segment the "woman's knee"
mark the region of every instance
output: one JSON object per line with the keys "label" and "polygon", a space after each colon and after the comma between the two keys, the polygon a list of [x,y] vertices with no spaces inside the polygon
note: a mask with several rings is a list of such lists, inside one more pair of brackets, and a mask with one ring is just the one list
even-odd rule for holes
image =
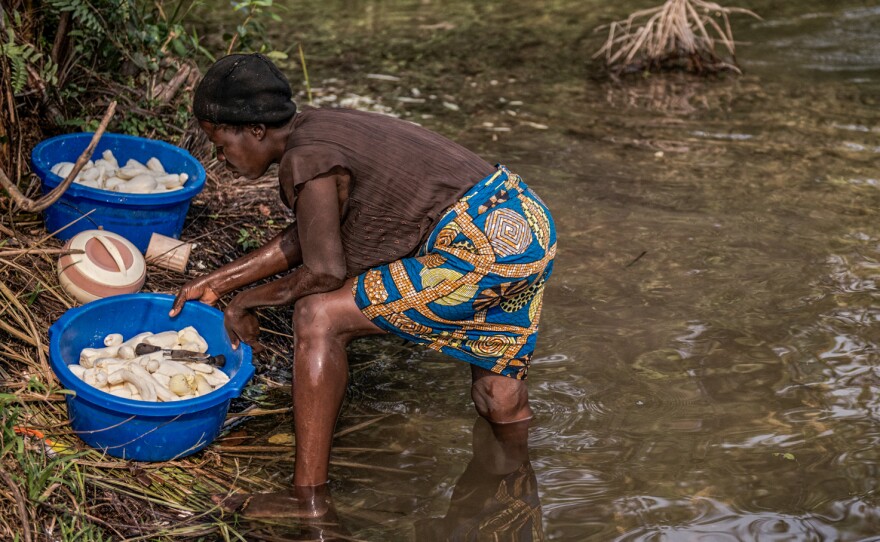
{"label": "woman's knee", "polygon": [[526,382],[494,374],[490,376],[481,376],[473,381],[471,393],[477,412],[488,421],[494,423],[511,423],[527,420],[533,417],[529,404]]}
{"label": "woman's knee", "polygon": [[293,327],[295,338],[299,340],[331,339],[341,341],[344,345],[354,338],[366,335],[386,333],[363,315],[351,295],[353,279],[349,279],[343,287],[335,291],[306,296],[296,301],[294,308]]}
{"label": "woman's knee", "polygon": [[294,360],[294,385],[291,390],[296,394],[296,388],[309,387],[325,388],[334,384],[340,384],[344,386],[348,378],[348,369],[345,351],[345,342],[334,323],[335,315],[324,301],[322,294],[315,294],[298,299],[294,308],[293,324],[295,353]]}
{"label": "woman's knee", "polygon": [[333,319],[327,310],[326,304],[321,301],[321,294],[316,294],[303,297],[296,301],[294,309],[293,324],[294,335],[297,341],[326,339],[334,334]]}

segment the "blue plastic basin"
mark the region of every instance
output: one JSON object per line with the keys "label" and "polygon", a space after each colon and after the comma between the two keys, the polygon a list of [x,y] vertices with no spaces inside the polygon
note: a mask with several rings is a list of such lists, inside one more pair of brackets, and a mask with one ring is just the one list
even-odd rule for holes
{"label": "blue plastic basin", "polygon": [[[49,355],[50,365],[64,388],[76,393],[66,398],[71,427],[76,434],[89,445],[115,457],[143,461],[163,461],[187,456],[204,448],[216,438],[223,425],[231,399],[237,397],[254,373],[251,348],[244,344],[237,350],[233,350],[223,326],[223,312],[200,302],[189,301],[175,319],[168,316],[174,297],[166,294],[140,293],[104,298],[67,311],[49,329],[50,350]],[[229,382],[213,392],[197,398],[167,403],[153,403],[121,398],[98,390],[80,380],[68,369],[68,364],[77,363],[82,349],[88,347],[103,347],[103,338],[110,333],[121,333],[126,339],[138,333],[178,330],[193,325],[209,344],[209,354],[225,354],[226,363],[222,370],[231,377]]]}
{"label": "blue plastic basin", "polygon": [[[182,189],[162,194],[130,194],[107,191],[72,183],[59,200],[43,212],[47,230],[55,232],[92,211],[88,216],[56,234],[59,239],[65,240],[84,230],[101,228],[121,235],[132,242],[141,252],[145,252],[153,232],[179,239],[191,200],[204,188],[206,174],[203,166],[192,155],[182,148],[160,141],[128,135],[105,133],[101,138],[92,157],[93,161],[99,159],[105,150],[111,150],[121,166],[132,158],[143,163],[155,155],[169,173],[186,173],[189,178]],[[59,162],[75,162],[91,141],[93,133],[74,133],[55,137],[42,141],[31,152],[32,168],[42,181],[42,193],[46,194],[64,180],[52,173],[51,168]]]}

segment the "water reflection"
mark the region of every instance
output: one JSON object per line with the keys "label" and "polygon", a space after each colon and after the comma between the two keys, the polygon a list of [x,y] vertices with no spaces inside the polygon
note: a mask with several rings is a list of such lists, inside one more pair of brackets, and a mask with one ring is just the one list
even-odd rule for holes
{"label": "water reflection", "polygon": [[[400,539],[424,542],[457,542],[491,540],[541,541],[545,539],[537,478],[529,457],[529,422],[501,425],[491,424],[479,417],[473,423],[470,460],[456,481],[443,514],[429,514],[413,518],[412,531]],[[357,521],[364,518],[365,510],[349,506],[337,507],[327,485],[304,497],[324,513],[318,518],[255,518],[247,515],[255,499],[237,503],[238,520],[247,540],[299,541],[312,540],[361,540],[351,533],[357,531]],[[293,514],[297,507],[295,500],[304,501],[303,491],[284,490],[270,495],[258,504],[261,510],[273,509],[275,514]],[[237,496],[226,498],[228,504]],[[386,534],[382,540],[394,539]]]}
{"label": "water reflection", "polygon": [[[645,6],[638,1],[562,0],[551,1],[297,0],[297,19],[284,28],[303,41],[313,81],[329,96],[354,92],[406,118],[451,136],[486,157],[511,162],[553,208],[562,240],[556,282],[547,288],[539,349],[529,384],[536,419],[530,430],[529,453],[540,487],[543,531],[552,540],[875,540],[880,530],[880,407],[877,294],[880,283],[880,196],[877,161],[880,151],[880,79],[877,32],[880,10],[861,0],[745,1],[764,21],[734,21],[744,77],[702,80],[666,75],[621,82],[596,80],[586,66],[591,28]],[[422,536],[467,532],[493,513],[485,508],[507,477],[489,475],[468,436],[472,421],[467,368],[381,339],[356,345],[351,402],[341,414],[349,426],[377,413],[392,415],[339,444],[389,450],[353,458],[385,470],[337,468],[334,491],[342,520],[356,539],[409,542],[417,526]],[[533,481],[533,472],[510,469],[512,480]],[[366,78],[368,72],[395,75],[397,82]],[[288,71],[296,83],[301,68],[292,59]]]}
{"label": "water reflection", "polygon": [[444,516],[417,520],[415,524],[415,540],[428,542],[486,540],[504,540],[533,541],[544,540],[541,510],[537,480],[528,455],[528,422],[506,425],[493,425],[478,417],[473,427],[472,457],[465,470],[456,483],[447,512]]}

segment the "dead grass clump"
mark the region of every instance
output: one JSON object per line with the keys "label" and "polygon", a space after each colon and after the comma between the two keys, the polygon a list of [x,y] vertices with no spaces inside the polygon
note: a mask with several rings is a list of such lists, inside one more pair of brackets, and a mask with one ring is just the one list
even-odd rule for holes
{"label": "dead grass clump", "polygon": [[[257,428],[236,428],[237,436],[226,438],[242,421],[265,415],[289,424],[289,394],[271,394],[266,390],[283,387],[290,379],[291,307],[260,310],[261,342],[267,349],[253,360],[258,372],[243,397],[235,400],[220,439],[197,454],[174,461],[155,463],[134,462],[110,457],[86,445],[70,429],[64,394],[48,365],[48,327],[75,304],[58,285],[56,270],[58,256],[65,252],[62,242],[47,232],[38,213],[21,210],[8,196],[0,195],[0,207],[9,209],[0,219],[0,540],[19,540],[23,542],[91,540],[168,541],[199,540],[287,540],[285,527],[225,514],[211,501],[210,495],[285,489],[295,447],[289,441],[282,446],[263,444],[268,436]],[[181,238],[196,243],[185,274],[150,265],[144,291],[172,293],[187,280],[236,259],[281,230],[291,220],[291,213],[280,205],[276,179],[270,175],[254,182],[235,182],[208,153],[198,136],[184,137],[183,142],[206,167],[208,177],[205,190],[192,202]],[[377,450],[339,447],[331,461],[335,468],[365,473],[384,472],[383,468],[358,460],[359,455]],[[383,415],[355,413],[344,414],[339,437],[384,419]],[[342,507],[340,513],[367,513]],[[240,439],[256,445],[238,446]],[[350,539],[340,534],[333,539]]]}
{"label": "dead grass clump", "polygon": [[[215,451],[216,445],[194,456],[166,463],[138,463],[110,458],[86,446],[70,431],[63,393],[49,368],[47,328],[74,304],[60,288],[56,274],[57,258],[63,253],[62,242],[46,231],[38,212],[24,210],[7,194],[0,193],[0,207],[7,210],[0,219],[0,487],[0,540],[188,540],[258,540],[228,518],[215,517],[217,509],[208,496],[244,490],[281,489],[279,484],[267,483],[260,468],[239,469],[240,457],[223,457]],[[144,291],[173,292],[185,281],[243,255],[242,231],[265,235],[287,223],[277,197],[277,183],[234,183],[207,157],[201,137],[194,135],[182,141],[208,168],[207,189],[194,200],[182,237],[197,243],[185,275],[150,265]],[[264,341],[268,350],[255,364],[273,363],[288,369],[290,316],[275,316],[279,311],[266,311]],[[251,401],[242,398],[236,412]]]}
{"label": "dead grass clump", "polygon": [[[748,9],[722,6],[703,0],[667,0],[663,5],[649,9],[637,11],[625,19],[601,27],[597,30],[609,29],[609,36],[593,59],[605,55],[605,64],[615,74],[642,71],[658,71],[676,69],[702,74],[730,71],[741,74],[735,58],[735,44],[729,19],[730,15],[736,13],[749,15],[759,19],[758,15]],[[719,52],[719,44],[726,50],[726,55]]]}

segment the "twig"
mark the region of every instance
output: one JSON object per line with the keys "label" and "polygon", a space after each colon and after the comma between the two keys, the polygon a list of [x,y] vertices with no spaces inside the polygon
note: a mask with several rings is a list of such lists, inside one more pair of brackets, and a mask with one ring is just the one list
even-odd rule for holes
{"label": "twig", "polygon": [[26,343],[34,347],[39,347],[39,344],[36,340],[17,329],[13,327],[6,323],[5,319],[0,319],[0,329],[1,329],[14,336]]}
{"label": "twig", "polygon": [[81,254],[85,251],[78,249],[49,248],[45,249],[28,248],[26,249],[16,249],[0,251],[0,257],[5,257],[29,254],[63,255],[66,254]]}
{"label": "twig", "polygon": [[[44,276],[40,283],[43,287],[43,291],[51,293],[58,301],[68,309],[72,307],[69,301],[59,294],[57,291],[59,287],[56,282],[54,286],[47,285],[48,279]],[[13,260],[4,260],[2,264],[9,267],[12,267],[18,270],[25,276],[33,277],[35,270],[26,268]],[[36,271],[40,271],[38,268]]]}
{"label": "twig", "polygon": [[5,484],[13,493],[18,507],[18,511],[21,519],[22,531],[22,538],[23,542],[31,542],[31,535],[29,517],[25,506],[25,502],[17,486],[9,474],[0,467],[0,477],[2,477]]}
{"label": "twig", "polygon": [[38,240],[35,244],[40,244],[42,243],[51,237],[55,236],[62,231],[72,226],[81,220],[85,219],[91,214],[97,210],[94,208],[88,211],[75,219],[56,230],[52,232],[50,232],[46,235]]}
{"label": "twig", "polygon": [[98,128],[94,134],[89,144],[77,160],[72,170],[60,184],[47,194],[35,201],[28,198],[20,192],[16,184],[11,182],[4,171],[0,167],[0,183],[9,193],[15,203],[23,210],[27,212],[39,212],[47,208],[60,198],[93,154],[95,148],[115,112],[117,101],[112,101],[109,106]]}
{"label": "twig", "polygon": [[226,418],[245,417],[267,415],[281,414],[289,412],[292,410],[292,407],[285,407],[287,408],[271,409],[264,409],[254,408],[254,409],[236,413],[229,413]]}
{"label": "twig", "polygon": [[[122,534],[111,524],[87,513],[60,507],[46,502],[41,502],[40,505],[49,509],[58,514],[70,514],[89,521],[103,526],[112,531],[118,536],[122,537]],[[122,524],[118,524],[115,526],[122,526],[131,528],[140,526],[136,526]]]}
{"label": "twig", "polygon": [[57,65],[61,65],[61,55],[65,48],[69,28],[69,24],[72,16],[72,11],[64,11],[60,16],[57,30],[50,57],[53,62]]}
{"label": "twig", "polygon": [[240,452],[244,453],[251,452],[270,452],[289,453],[294,449],[294,445],[268,445],[264,446],[254,445],[234,446],[222,445],[217,445],[216,449],[221,452],[226,451]]}
{"label": "twig", "polygon": [[21,304],[16,296],[0,281],[0,291],[6,296],[10,303],[16,306],[21,313],[29,328],[37,350],[37,354],[47,383],[52,381],[53,373],[49,367],[38,331],[35,323],[29,312]]}
{"label": "twig", "polygon": [[18,395],[17,398],[18,401],[24,403],[33,402],[37,403],[54,402],[61,402],[66,400],[66,395],[55,394],[57,395]]}
{"label": "twig", "polygon": [[639,255],[626,265],[625,268],[627,268],[631,266],[641,259],[641,258],[647,254],[647,251],[642,251]]}
{"label": "twig", "polygon": [[392,467],[385,467],[349,461],[342,461],[334,459],[331,459],[330,464],[337,466],[379,471],[403,474],[411,474],[411,472],[406,470]]}
{"label": "twig", "polygon": [[391,414],[385,414],[350,427],[337,432],[333,436],[333,438],[337,438],[359,430],[391,416]]}
{"label": "twig", "polygon": [[177,74],[175,74],[169,82],[163,85],[159,85],[155,88],[153,90],[155,94],[155,98],[159,103],[166,104],[172,100],[184,82],[189,77],[192,70],[191,66],[187,64],[183,64],[180,68]]}

